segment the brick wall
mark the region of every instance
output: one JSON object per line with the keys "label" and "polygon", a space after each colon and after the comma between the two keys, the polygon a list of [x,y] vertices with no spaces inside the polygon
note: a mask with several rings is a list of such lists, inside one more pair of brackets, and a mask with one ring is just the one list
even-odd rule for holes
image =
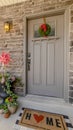
{"label": "brick wall", "polygon": [[[28,0],[22,3],[13,5],[6,7],[1,7],[0,10],[0,54],[3,51],[8,52],[10,53],[13,60],[8,67],[7,70],[16,75],[22,77],[23,73],[23,63],[24,65],[23,58],[23,45],[24,29],[24,23],[23,19],[25,15],[35,14],[49,11],[57,9],[61,9],[70,5],[73,4],[73,0]],[[6,33],[4,30],[4,22],[10,20],[12,20],[13,24],[13,28],[11,29],[9,33]],[[73,17],[71,21],[73,22]]]}

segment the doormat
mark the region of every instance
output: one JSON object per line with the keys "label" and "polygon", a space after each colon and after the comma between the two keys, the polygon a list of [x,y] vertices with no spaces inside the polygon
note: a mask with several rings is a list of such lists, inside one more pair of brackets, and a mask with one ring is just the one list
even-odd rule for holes
{"label": "doormat", "polygon": [[22,114],[20,121],[17,123],[22,126],[27,126],[27,127],[39,130],[68,130],[67,124],[65,122],[64,116],[63,115],[50,113],[41,111],[30,109],[25,108]]}

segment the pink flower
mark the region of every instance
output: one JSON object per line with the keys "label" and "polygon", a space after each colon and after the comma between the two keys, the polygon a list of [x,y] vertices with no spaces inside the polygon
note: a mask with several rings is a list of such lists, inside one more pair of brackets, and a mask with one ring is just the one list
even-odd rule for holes
{"label": "pink flower", "polygon": [[0,63],[1,63],[5,65],[9,63],[10,61],[10,57],[9,53],[7,53],[3,52],[0,56]]}
{"label": "pink flower", "polygon": [[13,83],[16,79],[15,76],[12,76],[11,79]]}

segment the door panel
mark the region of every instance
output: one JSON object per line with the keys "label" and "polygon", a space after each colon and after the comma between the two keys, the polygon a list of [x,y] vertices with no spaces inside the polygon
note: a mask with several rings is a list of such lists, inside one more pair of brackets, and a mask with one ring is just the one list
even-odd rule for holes
{"label": "door panel", "polygon": [[33,47],[33,63],[34,61],[33,68],[33,84],[38,84],[36,85],[40,84],[40,78],[41,76],[40,77],[41,71],[40,73],[41,68],[40,70],[41,64],[40,65],[41,58],[40,49],[40,45],[38,44],[34,44]]}
{"label": "door panel", "polygon": [[54,77],[55,79],[54,75],[55,76],[54,72],[55,62],[55,48],[54,43],[50,43],[48,44],[47,45],[47,85],[51,85],[52,84],[53,86],[54,82]]}
{"label": "door panel", "polygon": [[[63,56],[64,58],[63,45],[63,28],[64,30],[63,23],[63,15],[58,16],[48,17],[47,16],[46,21],[47,23],[51,23],[54,22],[55,24],[55,36],[49,36],[47,39],[46,37],[44,38],[39,37],[35,38],[34,36],[36,35],[33,33],[36,33],[37,34],[36,36],[39,36],[35,30],[35,25],[38,25],[38,27],[43,23],[43,19],[41,18],[42,19],[29,20],[28,23],[28,53],[32,54],[31,55],[30,60],[31,58],[30,69],[31,70],[27,71],[28,78],[27,76],[28,82],[28,93],[30,94],[45,95],[50,96],[63,98],[64,86],[64,76],[63,72],[64,66],[64,61]],[[54,31],[53,23],[52,26],[52,27]]]}

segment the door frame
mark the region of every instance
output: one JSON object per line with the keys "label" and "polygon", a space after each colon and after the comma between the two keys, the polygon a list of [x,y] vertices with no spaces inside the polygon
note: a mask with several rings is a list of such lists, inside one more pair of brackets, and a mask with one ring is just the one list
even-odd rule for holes
{"label": "door frame", "polygon": [[64,16],[64,100],[67,102],[69,102],[69,7],[65,8],[64,8],[60,10],[56,10],[50,11],[44,13],[38,14],[33,14],[25,16],[24,17],[24,32],[23,47],[23,58],[24,66],[22,67],[24,67],[23,71],[24,69],[23,74],[24,88],[23,96],[25,96],[27,93],[27,61],[26,63],[27,57],[28,43],[28,37],[27,39],[28,31],[27,33],[28,27],[28,20],[30,20],[45,17],[43,16],[47,17],[45,16],[49,17],[47,16],[53,16],[61,14],[65,15]]}

